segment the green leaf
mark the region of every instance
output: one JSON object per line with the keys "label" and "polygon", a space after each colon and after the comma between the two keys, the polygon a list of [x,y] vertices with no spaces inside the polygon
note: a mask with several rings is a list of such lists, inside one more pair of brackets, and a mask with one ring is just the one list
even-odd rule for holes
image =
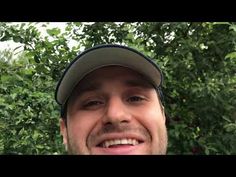
{"label": "green leaf", "polygon": [[236,131],[236,123],[232,123],[225,125],[224,128],[226,131],[227,132],[231,132]]}
{"label": "green leaf", "polygon": [[231,122],[231,120],[224,115],[223,114],[222,119],[223,119],[227,121],[227,122]]}
{"label": "green leaf", "polygon": [[52,36],[56,36],[61,33],[61,30],[58,28],[51,28],[53,29],[48,29],[46,30],[49,35]]}
{"label": "green leaf", "polygon": [[232,59],[236,59],[236,52],[230,52],[232,53],[228,53],[225,57],[227,59],[228,58]]}
{"label": "green leaf", "polygon": [[38,132],[39,131],[34,131],[34,133],[32,137],[35,141],[37,140],[40,135]]}
{"label": "green leaf", "polygon": [[15,93],[13,93],[10,95],[13,100],[16,98],[17,94]]}
{"label": "green leaf", "polygon": [[81,27],[81,22],[74,22],[75,25],[79,27],[80,25]]}
{"label": "green leaf", "polygon": [[213,22],[213,25],[232,25],[228,22]]}
{"label": "green leaf", "polygon": [[19,36],[14,36],[13,39],[14,42],[22,42],[24,40]]}

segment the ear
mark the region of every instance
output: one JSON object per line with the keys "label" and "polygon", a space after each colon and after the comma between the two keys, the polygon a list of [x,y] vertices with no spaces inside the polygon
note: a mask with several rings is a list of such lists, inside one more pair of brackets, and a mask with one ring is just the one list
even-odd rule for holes
{"label": "ear", "polygon": [[60,132],[63,137],[63,143],[65,147],[66,151],[68,149],[67,146],[68,148],[68,143],[67,136],[68,138],[67,132],[67,128],[65,120],[62,118],[60,120]]}

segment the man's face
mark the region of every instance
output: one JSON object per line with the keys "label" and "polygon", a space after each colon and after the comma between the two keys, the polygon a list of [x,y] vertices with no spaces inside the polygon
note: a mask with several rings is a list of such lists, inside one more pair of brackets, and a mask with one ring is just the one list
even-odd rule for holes
{"label": "man's face", "polygon": [[68,104],[67,121],[67,125],[61,119],[61,131],[64,143],[68,150],[68,154],[109,154],[113,155],[117,154],[165,154],[167,146],[167,135],[164,112],[160,104],[158,96],[155,90],[141,75],[134,71],[124,67],[114,66],[99,68],[86,76],[77,86],[70,99]]}

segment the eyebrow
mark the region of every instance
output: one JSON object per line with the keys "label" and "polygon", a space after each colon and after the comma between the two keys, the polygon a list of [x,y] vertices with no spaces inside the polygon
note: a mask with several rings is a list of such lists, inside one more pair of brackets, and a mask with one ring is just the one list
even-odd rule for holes
{"label": "eyebrow", "polygon": [[102,86],[101,83],[96,82],[92,83],[88,81],[87,83],[78,88],[78,95],[80,95],[85,92],[88,92],[97,90],[101,89]]}
{"label": "eyebrow", "polygon": [[136,79],[132,80],[127,80],[123,83],[125,83],[125,85],[133,87],[137,87],[148,88],[154,88],[154,86],[149,82],[143,79]]}

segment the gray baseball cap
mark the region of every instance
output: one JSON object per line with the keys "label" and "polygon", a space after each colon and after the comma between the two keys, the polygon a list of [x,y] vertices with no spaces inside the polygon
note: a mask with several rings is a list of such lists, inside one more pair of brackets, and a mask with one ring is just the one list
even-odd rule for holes
{"label": "gray baseball cap", "polygon": [[126,46],[110,44],[106,44],[102,45],[98,45],[86,50],[78,55],[69,65],[65,70],[62,76],[57,85],[55,95],[56,102],[60,105],[65,105],[72,92],[76,86],[86,75],[99,68],[106,66],[114,66],[114,65],[126,67],[131,69],[145,76],[151,83],[155,88],[161,87],[163,77],[161,71],[157,65],[149,58],[145,56],[145,55],[134,49]]}

